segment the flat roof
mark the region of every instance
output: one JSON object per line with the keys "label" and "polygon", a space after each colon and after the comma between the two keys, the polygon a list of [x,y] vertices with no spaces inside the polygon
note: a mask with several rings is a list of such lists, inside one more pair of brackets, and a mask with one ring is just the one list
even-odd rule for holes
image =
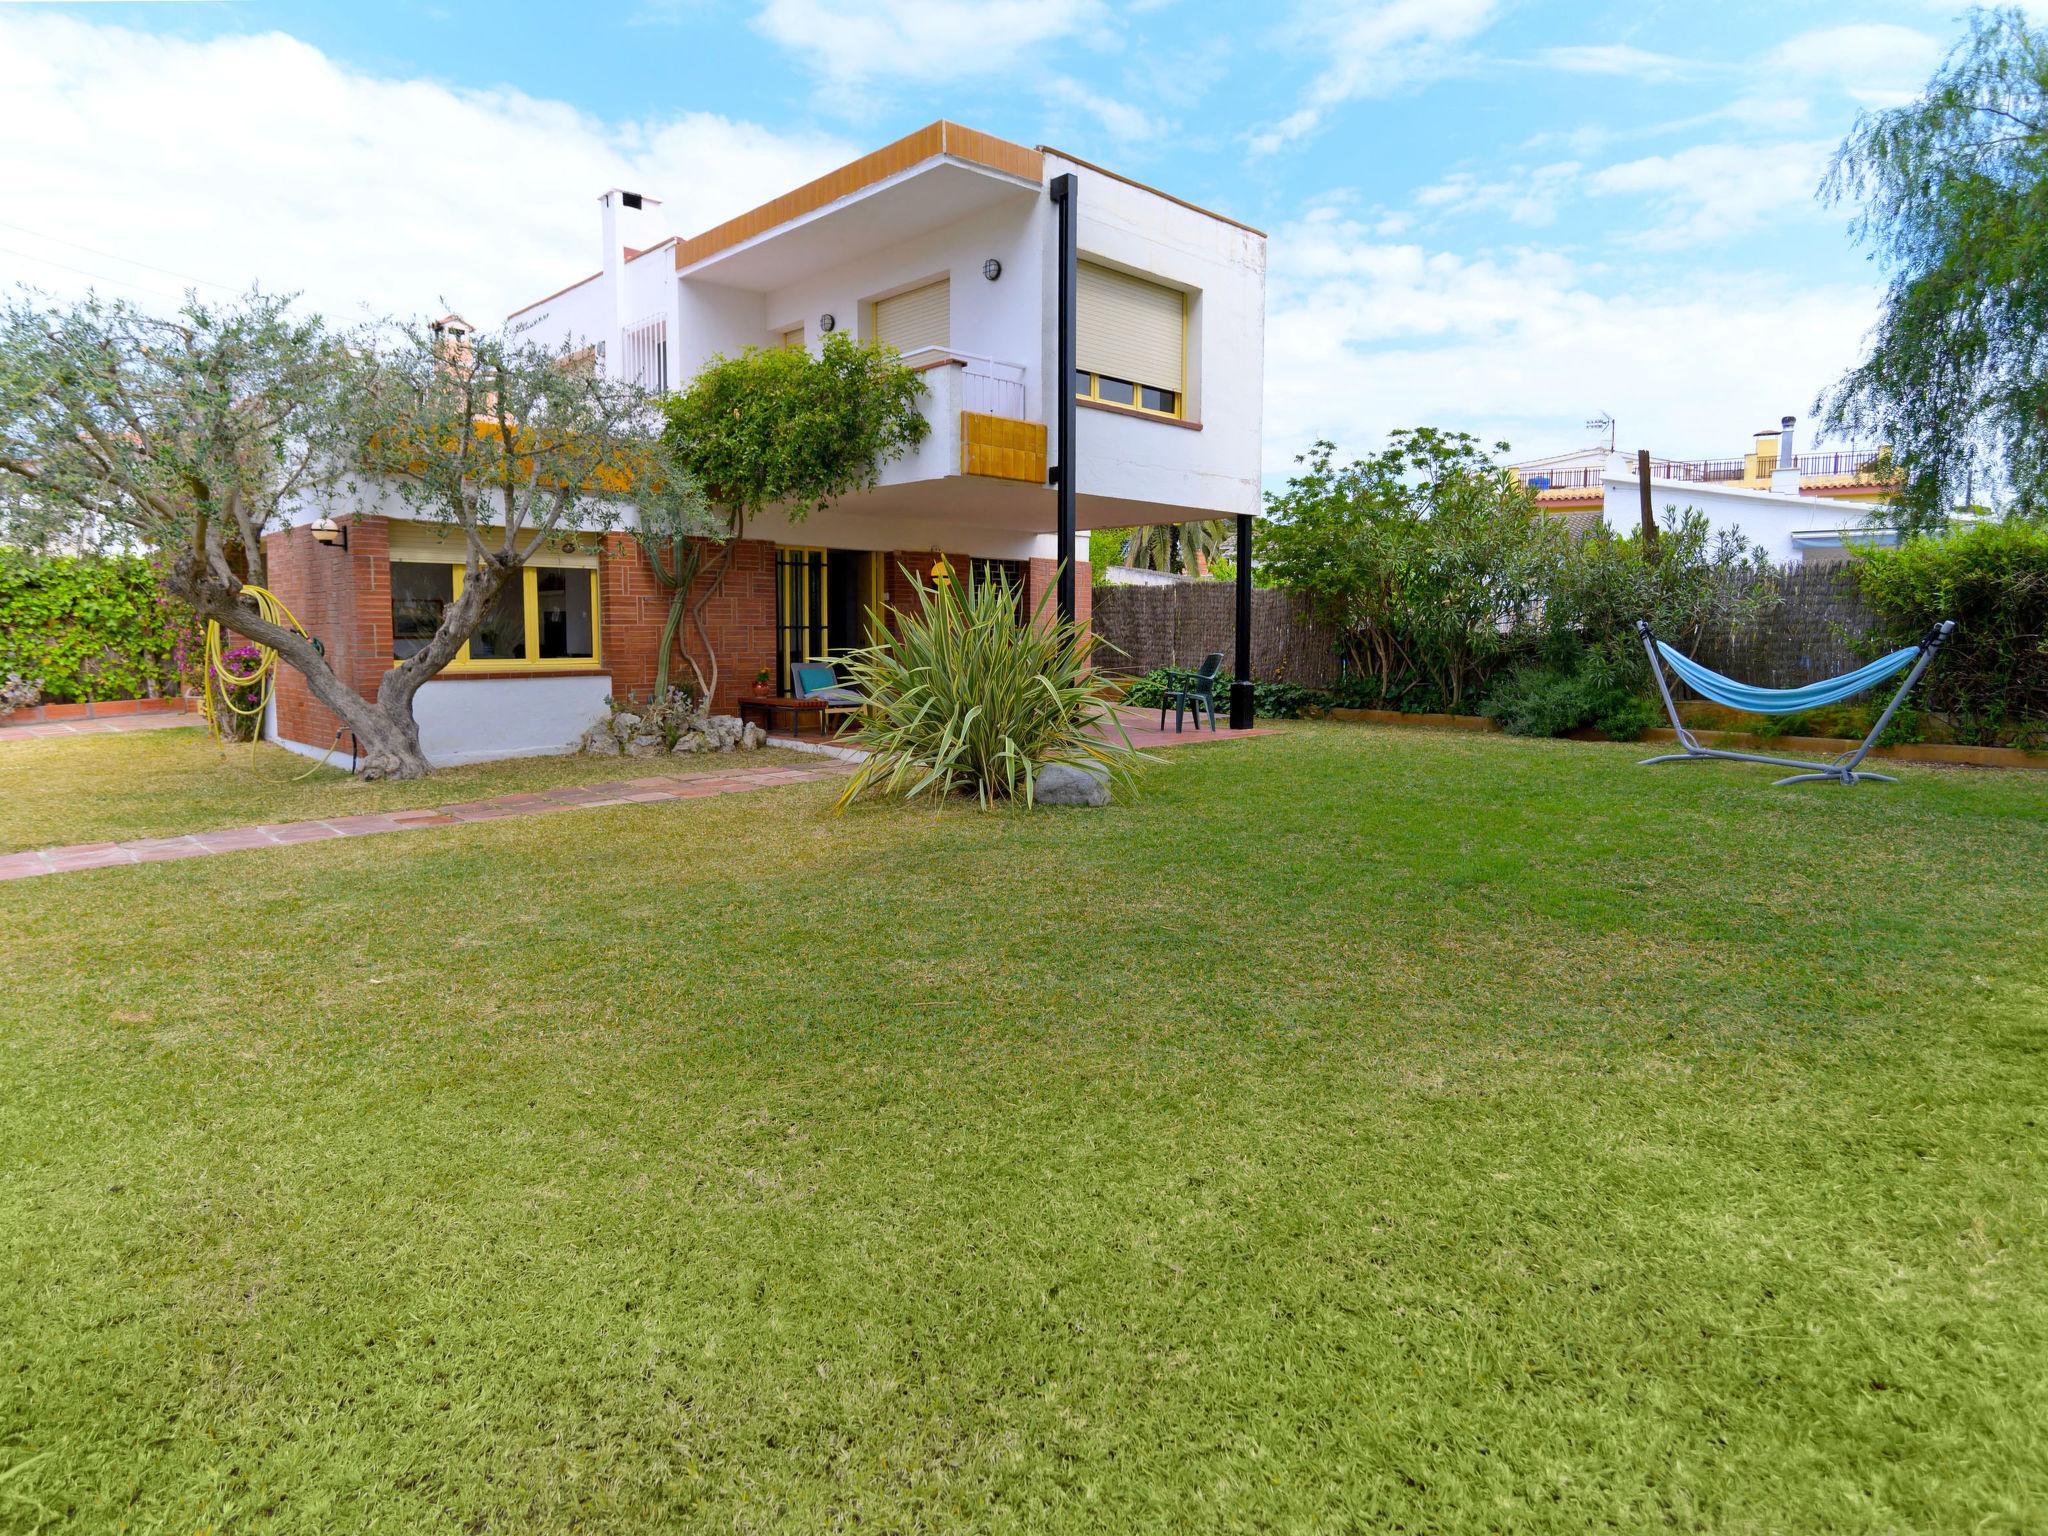
{"label": "flat roof", "polygon": [[[673,245],[675,268],[682,270],[899,174],[927,160],[943,156],[1038,185],[1044,182],[1044,156],[1049,155],[1152,194],[1196,213],[1265,238],[1265,231],[1051,146],[1025,146],[942,118],[695,236],[664,240],[644,253],[629,253],[628,259]],[[602,275],[598,272],[511,312],[515,316],[548,302]]]}
{"label": "flat roof", "polygon": [[1041,152],[941,119],[700,234],[675,244],[675,265],[679,270],[880,182],[926,160],[943,155],[1038,184],[1044,179]]}

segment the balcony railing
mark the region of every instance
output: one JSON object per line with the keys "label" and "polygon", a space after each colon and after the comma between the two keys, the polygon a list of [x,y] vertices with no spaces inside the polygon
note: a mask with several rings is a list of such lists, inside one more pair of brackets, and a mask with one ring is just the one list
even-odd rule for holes
{"label": "balcony railing", "polygon": [[1794,462],[1802,475],[1850,475],[1874,480],[1880,478],[1879,462],[1884,456],[1883,449],[1863,449],[1842,452],[1796,455]]}
{"label": "balcony railing", "polygon": [[956,367],[961,370],[961,406],[968,411],[1020,420],[1025,419],[1024,366],[979,355],[942,347],[923,347],[904,354],[905,364],[918,371],[942,367]]}
{"label": "balcony railing", "polygon": [[[1883,449],[1862,449],[1837,452],[1797,455],[1793,461],[1802,476],[1832,476],[1849,475],[1876,480]],[[1651,478],[1692,483],[1724,483],[1744,480],[1748,468],[1745,458],[1693,461],[1651,460]],[[1608,471],[1601,465],[1559,468],[1524,468],[1515,470],[1518,479],[1532,490],[1598,488]],[[1635,478],[1636,460],[1625,457],[1618,471],[1620,478]],[[1758,468],[1765,479],[1777,461],[1766,458]]]}

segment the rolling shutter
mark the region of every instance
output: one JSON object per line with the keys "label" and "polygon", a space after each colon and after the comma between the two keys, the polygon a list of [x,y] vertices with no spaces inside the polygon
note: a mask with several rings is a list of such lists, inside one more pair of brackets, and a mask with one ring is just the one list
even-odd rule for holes
{"label": "rolling shutter", "polygon": [[876,340],[905,354],[924,347],[946,347],[950,345],[950,285],[947,279],[928,286],[876,302],[874,306],[874,332]]}
{"label": "rolling shutter", "polygon": [[1177,392],[1184,388],[1184,295],[1179,291],[1083,262],[1079,265],[1078,324],[1078,367],[1083,371]]}

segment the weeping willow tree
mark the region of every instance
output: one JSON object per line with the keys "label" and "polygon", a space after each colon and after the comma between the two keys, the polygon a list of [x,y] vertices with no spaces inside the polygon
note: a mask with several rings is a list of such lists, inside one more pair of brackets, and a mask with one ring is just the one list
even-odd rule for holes
{"label": "weeping willow tree", "polygon": [[1902,481],[1896,510],[1908,532],[1935,526],[1974,488],[1992,487],[2020,515],[2048,516],[2048,166],[2048,39],[2016,9],[1972,11],[1968,31],[1916,102],[1861,116],[1832,163],[1820,195],[1859,209],[1851,230],[1889,272],[1888,288],[1868,356],[1816,403],[1827,430],[1887,440]]}

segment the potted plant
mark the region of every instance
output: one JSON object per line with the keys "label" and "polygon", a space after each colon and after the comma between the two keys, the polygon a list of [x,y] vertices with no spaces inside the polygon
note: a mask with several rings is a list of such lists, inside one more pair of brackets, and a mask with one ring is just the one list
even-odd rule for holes
{"label": "potted plant", "polygon": [[758,696],[766,696],[770,693],[771,683],[771,673],[768,668],[764,667],[759,669],[755,675],[753,683],[753,692]]}

